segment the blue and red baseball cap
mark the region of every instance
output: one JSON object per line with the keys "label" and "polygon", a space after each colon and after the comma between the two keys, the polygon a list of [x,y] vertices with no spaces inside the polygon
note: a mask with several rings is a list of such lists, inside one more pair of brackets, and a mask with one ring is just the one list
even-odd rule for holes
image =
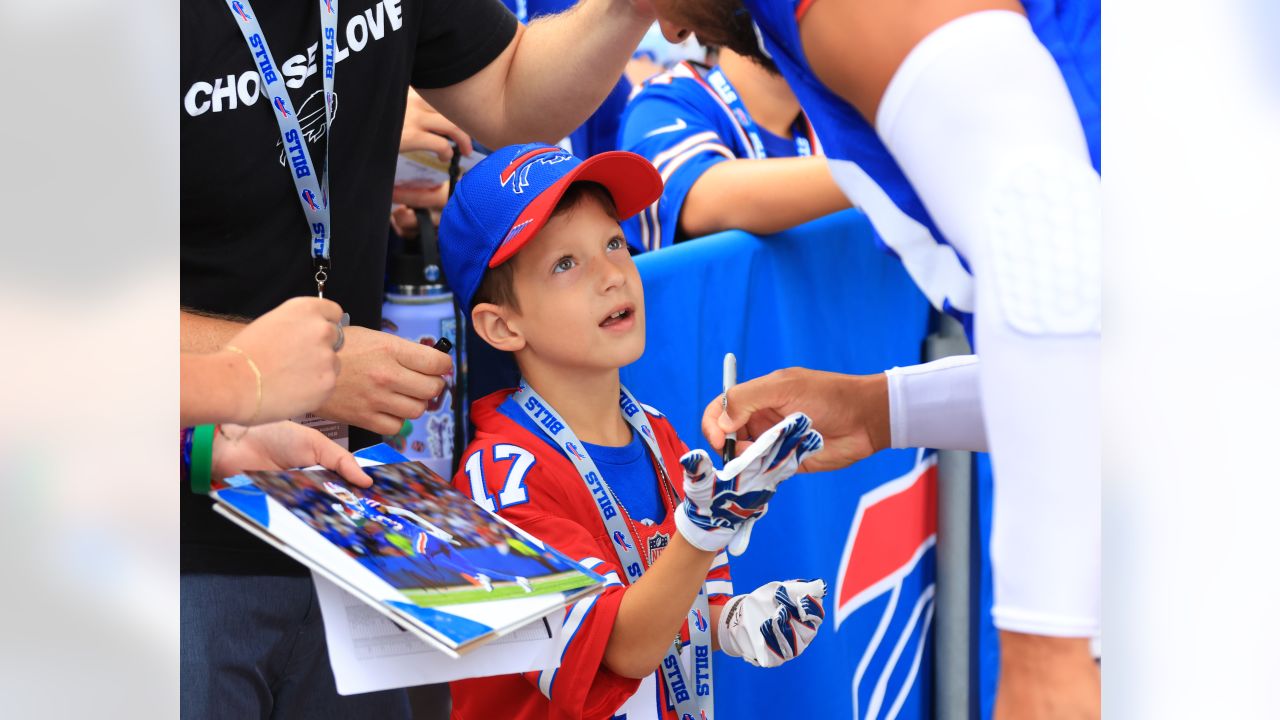
{"label": "blue and red baseball cap", "polygon": [[620,221],[630,217],[658,200],[662,192],[662,179],[652,164],[640,155],[621,151],[606,152],[581,160],[559,146],[536,143],[503,147],[493,153],[464,173],[442,213],[438,234],[443,272],[461,306],[469,313],[476,292],[486,271],[510,259],[541,230],[571,183],[590,181],[604,186],[611,195]]}

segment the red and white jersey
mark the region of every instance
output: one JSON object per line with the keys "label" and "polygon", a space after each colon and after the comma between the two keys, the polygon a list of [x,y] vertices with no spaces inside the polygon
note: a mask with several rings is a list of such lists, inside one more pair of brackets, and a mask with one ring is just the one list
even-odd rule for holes
{"label": "red and white jersey", "polygon": [[[622,710],[628,720],[678,720],[674,711],[666,709],[665,690],[658,672],[642,680],[621,677],[602,665],[603,656],[626,585],[614,543],[601,518],[594,497],[573,465],[558,449],[498,411],[498,406],[514,391],[502,390],[478,401],[471,407],[477,435],[463,455],[455,486],[498,514],[607,579],[605,591],[567,607],[561,638],[561,663],[555,670],[463,680],[451,683],[453,718],[460,720],[541,720],[560,719],[607,720]],[[663,522],[650,526],[628,521],[639,537],[621,539],[636,544],[646,568],[658,557],[676,532],[673,509],[663,493],[667,511]],[[682,494],[680,458],[687,450],[665,417],[644,406],[677,494]],[[718,554],[706,578],[710,605],[724,605],[733,593],[726,553]],[[688,639],[687,624],[680,633]]]}

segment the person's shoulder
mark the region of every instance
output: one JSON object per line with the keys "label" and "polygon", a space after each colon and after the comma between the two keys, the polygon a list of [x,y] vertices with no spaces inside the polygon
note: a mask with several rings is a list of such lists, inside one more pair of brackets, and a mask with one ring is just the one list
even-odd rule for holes
{"label": "person's shoulder", "polygon": [[639,103],[664,101],[673,102],[699,107],[714,104],[714,100],[707,92],[698,78],[701,74],[700,69],[687,63],[682,63],[645,81],[634,93],[629,104],[633,106]]}

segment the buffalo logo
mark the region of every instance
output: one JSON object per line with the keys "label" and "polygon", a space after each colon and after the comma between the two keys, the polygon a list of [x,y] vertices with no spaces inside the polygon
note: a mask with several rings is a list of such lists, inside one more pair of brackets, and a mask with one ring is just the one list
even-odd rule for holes
{"label": "buffalo logo", "polygon": [[649,537],[647,544],[648,559],[649,565],[652,565],[669,543],[670,539],[670,535],[662,533],[656,533]]}
{"label": "buffalo logo", "polygon": [[282,115],[284,117],[289,117],[290,115],[283,99],[277,96],[273,98],[273,103]]}
{"label": "buffalo logo", "polygon": [[644,423],[641,427],[643,434],[652,440],[654,439],[652,431],[648,425]]}
{"label": "buffalo logo", "polygon": [[232,2],[232,10],[241,18],[243,22],[247,22],[252,18],[247,13],[241,2]]}
{"label": "buffalo logo", "polygon": [[[535,165],[554,165],[572,159],[572,155],[558,147],[545,147],[528,152],[514,159],[500,174],[499,178],[501,186],[506,187],[511,183],[511,190],[516,194],[522,194],[525,188],[529,186],[529,172]],[[514,177],[516,182],[511,182]]]}
{"label": "buffalo logo", "polygon": [[835,589],[836,630],[854,633],[863,649],[852,681],[853,717],[865,720],[896,715],[920,673],[924,647],[930,631],[936,588],[932,569],[937,533],[937,455],[924,455],[912,470],[863,494],[859,502],[845,543]]}
{"label": "buffalo logo", "polygon": [[315,211],[319,209],[319,208],[316,202],[317,199],[313,192],[309,189],[304,189],[301,194],[303,201],[307,203],[311,210]]}
{"label": "buffalo logo", "polygon": [[695,617],[695,627],[700,632],[705,632],[708,628],[708,624],[707,620],[700,610],[696,609],[694,610]]}
{"label": "buffalo logo", "polygon": [[332,5],[332,0],[325,0],[326,9],[329,14],[333,14],[334,12]]}
{"label": "buffalo logo", "polygon": [[746,520],[756,514],[757,510],[746,508],[742,506],[734,500],[728,500],[720,509],[744,520]]}
{"label": "buffalo logo", "polygon": [[584,462],[588,459],[584,455],[573,442],[566,442],[565,447],[568,453],[579,460]]}
{"label": "buffalo logo", "polygon": [[614,541],[625,551],[630,552],[632,548],[625,535],[620,531],[615,531],[613,534]]}

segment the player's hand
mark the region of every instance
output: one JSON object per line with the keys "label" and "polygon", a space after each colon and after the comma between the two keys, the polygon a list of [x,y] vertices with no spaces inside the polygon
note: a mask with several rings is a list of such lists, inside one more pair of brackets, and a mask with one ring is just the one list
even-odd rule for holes
{"label": "player's hand", "polygon": [[246,471],[261,470],[276,471],[319,464],[338,473],[348,482],[361,487],[371,487],[372,480],[359,466],[353,455],[318,431],[289,421],[281,421],[245,429],[238,426],[224,425],[227,435],[238,439],[232,441],[215,434],[212,455],[212,480],[217,481]]}
{"label": "player's hand", "polygon": [[718,632],[719,646],[726,654],[742,658],[759,667],[775,667],[800,655],[816,635],[825,615],[821,600],[825,596],[826,584],[822,579],[808,581],[796,580],[769,583],[746,595],[736,596],[729,601],[720,617]]}
{"label": "player's hand", "polygon": [[439,396],[445,387],[445,376],[453,371],[450,355],[384,332],[358,327],[345,328],[345,343],[339,354],[342,360],[342,371],[337,378],[337,386],[330,398],[316,411],[319,416],[349,423],[383,435],[395,435],[402,427],[404,420],[418,418],[425,412],[428,402]]}
{"label": "player's hand", "polygon": [[222,350],[230,364],[241,369],[238,409],[233,418],[243,423],[268,423],[316,410],[334,390],[340,370],[338,355],[334,350],[342,308],[333,301],[309,297],[299,297],[288,300],[251,323],[229,340],[227,344],[238,348],[253,361],[261,374],[261,407],[257,408],[257,382],[246,360],[230,350]]}
{"label": "player's hand", "polygon": [[822,448],[823,436],[810,428],[810,420],[802,413],[794,413],[770,429],[722,470],[716,471],[706,451],[694,450],[683,456],[685,498],[676,514],[676,527],[691,544],[705,551],[718,551],[728,546],[730,554],[740,555],[748,546],[752,525],[767,512],[767,504],[781,482],[794,474],[806,457]]}
{"label": "player's hand", "polygon": [[453,152],[448,140],[453,140],[464,157],[474,152],[470,136],[442,114],[437,111],[413,89],[409,89],[399,152],[406,152],[425,149],[434,153],[444,162],[450,162]]}
{"label": "player's hand", "polygon": [[815,429],[822,433],[825,443],[824,450],[805,461],[801,469],[806,472],[830,470],[844,467],[890,446],[890,432],[887,377],[883,374],[858,376],[789,367],[735,386],[727,392],[727,407],[722,409],[722,399],[719,395],[705,408],[701,429],[711,445],[718,450],[723,447],[726,432],[738,431],[737,447],[740,452],[765,430],[790,413],[802,410],[811,417]]}

